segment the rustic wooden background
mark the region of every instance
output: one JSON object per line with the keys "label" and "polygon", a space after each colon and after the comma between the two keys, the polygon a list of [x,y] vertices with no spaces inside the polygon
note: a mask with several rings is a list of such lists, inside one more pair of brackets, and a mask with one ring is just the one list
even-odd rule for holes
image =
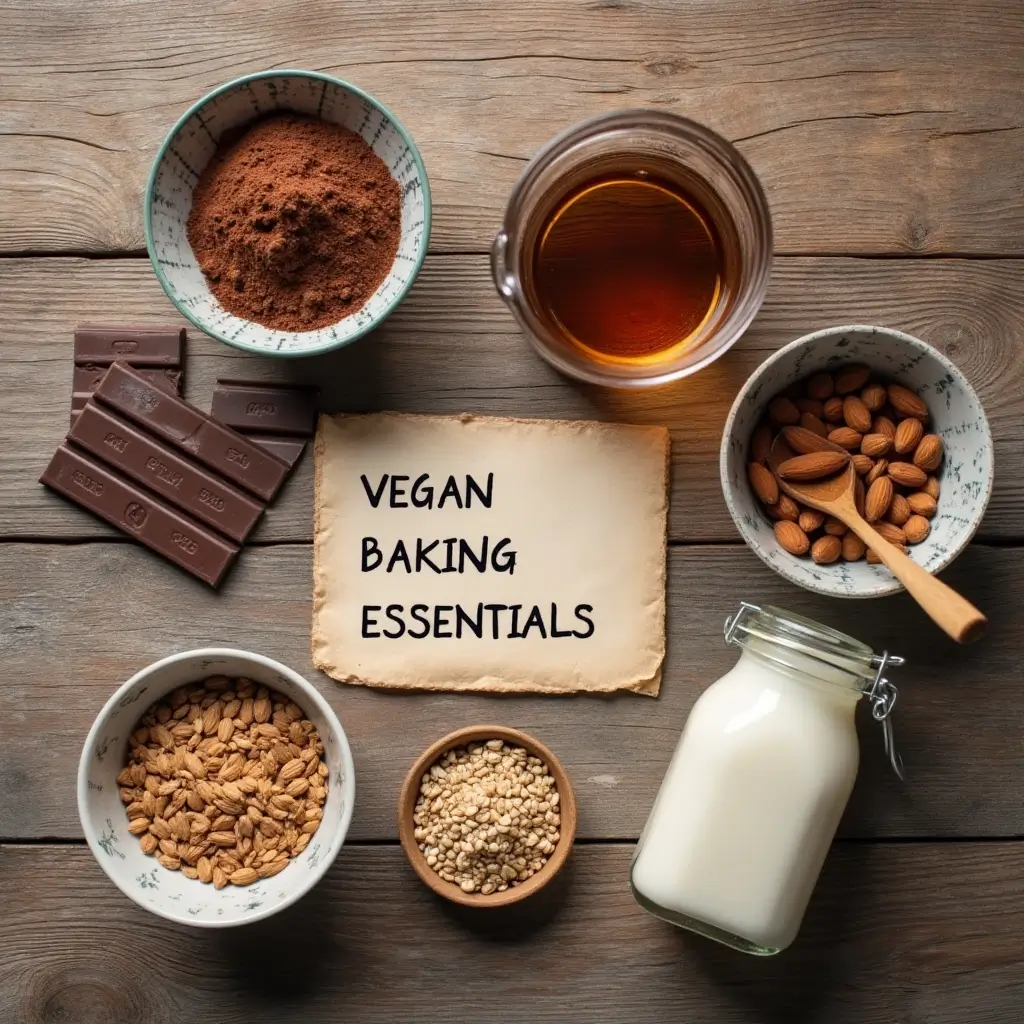
{"label": "rustic wooden background", "polygon": [[[145,0],[10,0],[0,8],[0,647],[0,1023],[37,1024],[516,1021],[651,1022],[713,1020],[727,1024],[1018,1024],[1024,1014],[1024,751],[1024,571],[1024,10],[1018,0],[792,0],[430,0]],[[327,407],[594,417],[670,425],[673,439],[668,665],[661,699],[419,697],[340,687],[313,673],[309,660],[311,473],[307,459],[220,594],[213,594],[35,483],[67,423],[72,325],[81,318],[176,320],[144,257],[140,204],[146,171],[166,130],[192,101],[232,76],[276,66],[327,70],[379,95],[411,129],[427,162],[436,206],[431,252],[410,297],[378,334],[333,357],[284,366],[243,355],[189,331],[188,398],[206,405],[216,376],[294,376],[324,384]],[[853,604],[825,600],[784,584],[740,545],[719,495],[718,435],[736,388],[771,350],[817,327],[848,322],[884,323],[921,336],[958,362],[983,397],[996,439],[997,488],[978,540],[947,576],[992,617],[990,636],[977,649],[957,650],[904,598]],[[763,180],[774,212],[777,252],[768,300],[751,330],[728,356],[686,383],[641,396],[602,392],[565,382],[532,355],[489,284],[486,251],[515,176],[549,136],[586,115],[625,106],[656,106],[696,117],[737,142]],[[217,934],[172,926],[137,909],[104,878],[82,841],[73,792],[78,751],[94,715],[119,682],[160,655],[210,642],[252,647],[314,677],[347,726],[358,766],[359,796],[349,842],[324,882],[295,908],[255,927]],[[798,945],[782,957],[760,962],[685,935],[643,914],[626,891],[627,862],[690,703],[733,659],[720,640],[721,621],[740,598],[779,602],[908,656],[896,729],[910,773],[902,787],[887,774],[876,731],[865,722],[863,772]],[[562,755],[578,787],[581,840],[558,888],[503,916],[462,913],[435,900],[410,873],[397,846],[392,810],[406,765],[438,734],[486,718],[534,731]]]}

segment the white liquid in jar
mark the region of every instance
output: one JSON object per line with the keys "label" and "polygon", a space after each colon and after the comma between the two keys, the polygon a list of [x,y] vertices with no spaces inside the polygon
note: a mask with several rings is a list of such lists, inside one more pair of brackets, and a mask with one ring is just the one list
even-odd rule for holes
{"label": "white liquid in jar", "polygon": [[[676,923],[753,952],[773,952],[788,946],[794,939],[856,777],[860,755],[853,716],[860,693],[845,686],[786,675],[747,650],[733,669],[705,692],[693,707],[639,844],[631,872],[631,887],[646,909]],[[839,682],[843,674],[815,667],[816,673]]]}

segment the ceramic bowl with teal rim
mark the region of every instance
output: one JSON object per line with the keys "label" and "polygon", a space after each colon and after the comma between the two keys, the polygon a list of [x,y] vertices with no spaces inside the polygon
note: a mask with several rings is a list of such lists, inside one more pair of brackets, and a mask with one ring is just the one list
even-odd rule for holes
{"label": "ceramic bowl with teal rim", "polygon": [[738,394],[727,419],[720,450],[720,476],[726,504],[743,539],[764,562],[789,581],[829,596],[856,598],[878,597],[899,592],[904,587],[884,566],[868,564],[865,560],[818,565],[808,557],[795,557],[783,549],[775,538],[773,523],[753,493],[746,474],[751,435],[771,399],[791,385],[820,370],[832,371],[846,364],[863,362],[887,380],[905,385],[922,397],[930,412],[929,430],[942,437],[945,458],[936,473],[942,487],[928,538],[909,548],[910,556],[932,574],[941,572],[962,552],[979,527],[991,495],[994,477],[993,443],[987,419],[978,396],[962,372],[940,352],[919,339],[892,329],[874,326],[852,325],[829,328],[804,336],[780,349],[755,370]]}
{"label": "ceramic bowl with teal rim", "polygon": [[[320,880],[342,847],[353,812],[356,779],[348,740],[338,718],[314,686],[292,669],[258,654],[227,648],[206,648],[171,655],[137,672],[114,693],[97,717],[86,740],[79,763],[77,794],[79,815],[88,845],[105,873],[124,894],[145,909],[174,922],[204,927],[226,927],[253,922],[270,916],[298,900]],[[117,779],[125,764],[128,738],[149,706],[178,687],[213,676],[244,677],[279,692],[298,705],[317,730],[324,747],[323,761],[328,765],[327,796],[320,825],[305,849],[277,874],[246,886],[228,885],[220,890],[162,866],[154,857],[143,854],[138,839],[131,834]]]}
{"label": "ceramic bowl with teal rim", "polygon": [[[415,280],[427,251],[431,219],[430,189],[424,163],[411,137],[386,107],[357,87],[325,74],[299,70],[275,70],[244,76],[221,86],[192,106],[175,124],[157,154],[146,188],[144,218],[148,253],[160,283],[180,312],[200,330],[236,348],[271,356],[307,356],[342,347],[374,329],[400,302]],[[186,230],[195,186],[224,132],[280,109],[318,117],[358,133],[384,162],[401,189],[401,232],[397,254],[388,274],[365,305],[335,324],[303,333],[271,329],[227,312],[210,290],[189,243]]]}

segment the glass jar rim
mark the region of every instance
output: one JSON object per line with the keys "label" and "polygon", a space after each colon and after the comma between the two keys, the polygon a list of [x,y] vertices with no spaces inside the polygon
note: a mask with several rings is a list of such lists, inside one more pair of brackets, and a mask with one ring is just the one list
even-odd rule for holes
{"label": "glass jar rim", "polygon": [[[786,650],[823,667],[829,676],[840,675],[835,684],[857,691],[861,695],[871,693],[885,666],[902,664],[904,660],[884,652],[880,655],[859,640],[801,615],[769,605],[764,607],[741,601],[740,609],[726,621],[725,638],[727,643],[746,648],[756,643],[759,655],[782,666],[789,672],[793,668],[782,655]],[[781,649],[778,655],[772,653],[771,648]]]}
{"label": "glass jar rim", "polygon": [[[904,659],[884,651],[880,654],[854,638],[808,618],[773,606],[761,607],[744,601],[737,612],[726,619],[724,632],[726,643],[747,649],[754,645],[753,653],[780,668],[788,675],[801,670],[786,660],[784,652],[796,655],[801,661],[809,660],[826,670],[816,677],[823,682],[838,686],[869,700],[872,717],[882,725],[885,752],[896,775],[902,780],[904,776],[902,759],[896,751],[891,718],[899,690],[883,676],[887,666],[903,666]],[[781,650],[773,654],[771,647]],[[837,673],[839,678],[827,679]]]}

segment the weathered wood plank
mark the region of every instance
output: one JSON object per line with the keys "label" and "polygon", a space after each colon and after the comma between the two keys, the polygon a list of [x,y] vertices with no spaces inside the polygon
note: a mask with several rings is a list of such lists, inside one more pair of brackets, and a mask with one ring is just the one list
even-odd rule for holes
{"label": "weathered wood plank", "polygon": [[94,716],[117,685],[143,666],[174,651],[210,645],[243,647],[277,658],[315,681],[342,719],[353,748],[359,781],[352,835],[362,839],[395,839],[394,807],[405,770],[429,743],[457,727],[491,719],[535,733],[563,758],[577,791],[582,837],[625,838],[638,836],[693,699],[735,662],[736,653],[723,645],[721,626],[741,598],[778,604],[823,620],[910,660],[893,678],[903,692],[894,724],[910,778],[900,787],[881,753],[881,731],[865,717],[861,777],[843,831],[852,836],[996,836],[1024,834],[1022,728],[1019,609],[1024,603],[1024,551],[973,546],[945,576],[991,616],[991,632],[981,644],[960,649],[936,630],[906,597],[858,602],[828,600],[786,584],[742,547],[681,547],[670,552],[668,604],[669,646],[661,697],[657,701],[628,694],[603,699],[388,693],[336,684],[312,670],[310,659],[311,548],[286,545],[246,550],[219,595],[128,543],[4,544],[0,597],[0,648],[4,669],[0,708],[6,742],[0,744],[0,837],[79,837],[74,790],[78,752]]}
{"label": "weathered wood plank", "polygon": [[[736,391],[752,370],[772,351],[808,331],[839,323],[879,323],[904,329],[936,345],[960,365],[982,396],[996,440],[996,488],[981,535],[988,538],[1021,538],[1024,527],[1024,261],[777,259],[767,301],[753,327],[730,354],[688,381],[647,393],[623,393],[577,386],[561,377],[535,356],[494,292],[484,257],[430,257],[409,298],[377,334],[340,353],[310,361],[269,361],[240,353],[190,330],[186,395],[206,409],[217,376],[299,379],[321,385],[326,409],[337,410],[392,409],[442,413],[466,410],[499,415],[594,418],[670,426],[672,433],[673,475],[670,532],[674,540],[734,540],[737,536],[719,491],[718,453],[721,430]],[[72,325],[81,318],[137,318],[168,322],[178,319],[144,260],[0,259],[0,385],[6,398],[0,407],[0,494],[0,537],[80,537],[109,535],[105,526],[43,489],[35,482],[66,429],[70,387]],[[312,473],[308,457],[253,537],[259,541],[311,539]]]}
{"label": "weathered wood plank", "polygon": [[1024,993],[1024,891],[1019,876],[1022,843],[889,845],[839,843],[832,849],[797,943],[778,959],[747,957],[659,922],[635,905],[626,884],[631,845],[578,846],[554,888],[507,912],[470,912],[441,903],[414,877],[398,847],[345,847],[314,893],[272,919],[224,933],[169,924],[136,907],[116,890],[83,847],[0,847],[6,906],[0,920],[0,1022],[53,1021],[153,1024],[179,1019],[194,1024],[277,1024],[285,1018],[315,1024],[340,1021],[386,1024],[499,1019],[505,1024],[574,1021],[614,1024],[698,1020],[743,1024],[798,1020],[803,1024],[890,1024],[894,1021],[1005,1024],[1018,1020]]}
{"label": "weathered wood plank", "polygon": [[[522,163],[553,135],[589,114],[624,107],[654,107],[690,115],[738,142],[765,183],[775,213],[777,249],[784,252],[1024,253],[1024,165],[1020,162],[1023,16],[1018,0],[906,0],[898,4],[851,4],[843,0],[805,0],[780,6],[749,0],[679,4],[678,0],[575,0],[571,3],[444,0],[427,5],[387,0],[370,5],[332,0],[290,0],[255,8],[244,0],[216,0],[199,15],[190,0],[125,5],[122,0],[60,1],[7,6],[0,41],[0,190],[4,203],[0,248],[10,251],[121,251],[142,248],[141,199],[145,177],[162,137],[190,103],[227,79],[270,67],[309,67],[337,74],[381,97],[406,123],[425,154],[436,199],[433,244],[436,251],[485,251]],[[951,74],[950,60],[970,73]]]}

